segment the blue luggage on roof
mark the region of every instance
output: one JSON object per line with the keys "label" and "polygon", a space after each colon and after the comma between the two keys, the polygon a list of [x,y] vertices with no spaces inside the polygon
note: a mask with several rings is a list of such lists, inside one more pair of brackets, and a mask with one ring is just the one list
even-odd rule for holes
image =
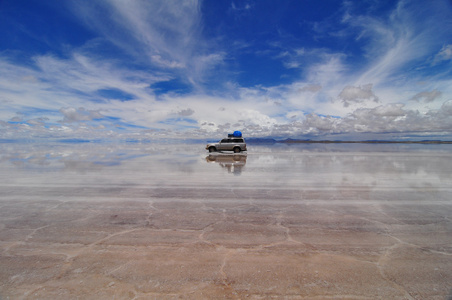
{"label": "blue luggage on roof", "polygon": [[241,131],[235,131],[231,134],[228,134],[228,137],[242,137],[242,135]]}

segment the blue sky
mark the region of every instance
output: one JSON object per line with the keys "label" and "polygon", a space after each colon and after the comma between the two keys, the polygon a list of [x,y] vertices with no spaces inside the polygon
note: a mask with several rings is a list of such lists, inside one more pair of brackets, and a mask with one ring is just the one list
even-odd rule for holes
{"label": "blue sky", "polygon": [[0,138],[131,138],[223,137],[225,133],[241,130],[245,136],[262,137],[266,136],[300,138],[437,138],[452,139],[452,2],[447,0],[353,1],[314,0],[246,1],[194,1],[85,0],[75,1],[29,0],[1,0],[0,8]]}

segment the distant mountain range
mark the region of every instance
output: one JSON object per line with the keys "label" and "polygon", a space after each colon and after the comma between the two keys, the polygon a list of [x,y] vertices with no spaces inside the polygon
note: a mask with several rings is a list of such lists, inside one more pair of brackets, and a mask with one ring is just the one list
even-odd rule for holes
{"label": "distant mountain range", "polygon": [[249,144],[273,144],[277,143],[290,144],[315,143],[357,143],[380,144],[452,144],[452,141],[432,140],[422,140],[418,141],[412,140],[407,141],[393,140],[369,140],[357,141],[335,140],[312,140],[308,139],[304,140],[300,139],[292,139],[290,138],[282,140],[277,140],[273,138],[247,138],[246,141]]}

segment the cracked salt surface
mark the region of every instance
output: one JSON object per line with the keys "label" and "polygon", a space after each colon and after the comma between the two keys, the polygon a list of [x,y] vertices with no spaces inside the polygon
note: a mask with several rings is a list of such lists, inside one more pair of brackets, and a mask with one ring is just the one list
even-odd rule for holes
{"label": "cracked salt surface", "polygon": [[213,157],[203,151],[203,145],[122,145],[98,144],[68,145],[0,144],[0,299],[210,299],[214,298],[245,299],[449,299],[452,288],[452,201],[452,147],[448,145],[332,145],[250,146],[247,154],[233,155],[217,154]]}

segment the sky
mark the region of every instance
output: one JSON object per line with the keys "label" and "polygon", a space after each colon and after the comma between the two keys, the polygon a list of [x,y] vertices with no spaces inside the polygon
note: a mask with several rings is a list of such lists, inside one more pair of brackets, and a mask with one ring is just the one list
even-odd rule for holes
{"label": "sky", "polygon": [[452,140],[452,0],[446,0],[277,0],[169,0],[165,1],[149,0],[0,0],[0,139],[59,138],[102,139],[220,138],[238,129],[247,137],[263,137],[317,139],[435,139]]}

